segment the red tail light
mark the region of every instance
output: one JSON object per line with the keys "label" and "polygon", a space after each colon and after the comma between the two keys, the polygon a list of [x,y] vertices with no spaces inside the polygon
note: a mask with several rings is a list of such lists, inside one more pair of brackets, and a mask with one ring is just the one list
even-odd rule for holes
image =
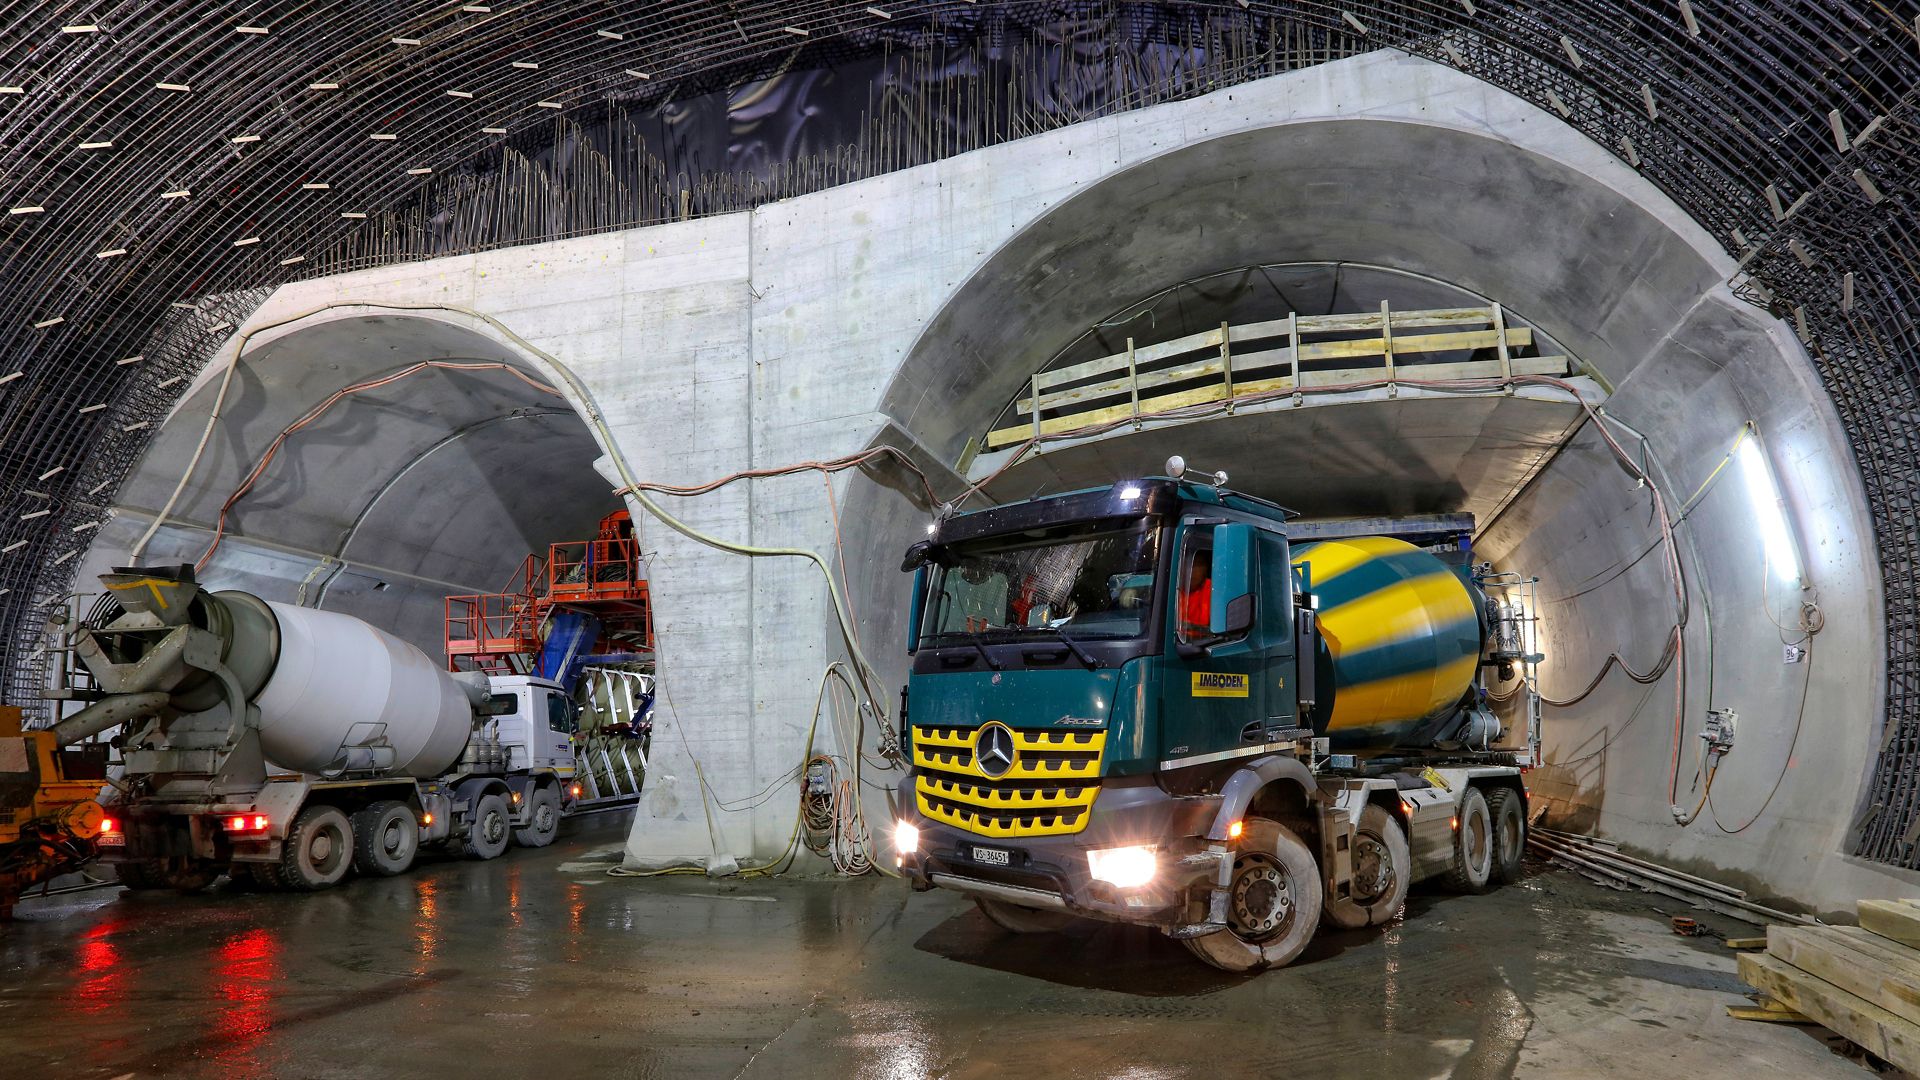
{"label": "red tail light", "polygon": [[572,797],[577,798],[581,796],[583,789],[581,785],[577,784],[572,784],[570,790]]}
{"label": "red tail light", "polygon": [[101,828],[101,832],[106,833],[115,833],[119,831],[119,824],[115,818],[109,816],[102,819]]}
{"label": "red tail light", "polygon": [[223,828],[229,832],[261,832],[267,830],[270,824],[270,818],[264,814],[255,814],[251,815],[234,815],[223,819]]}

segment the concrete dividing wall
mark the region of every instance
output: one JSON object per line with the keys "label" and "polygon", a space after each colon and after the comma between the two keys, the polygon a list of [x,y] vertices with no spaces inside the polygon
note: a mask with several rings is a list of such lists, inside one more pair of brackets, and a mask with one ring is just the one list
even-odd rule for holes
{"label": "concrete dividing wall", "polygon": [[[1603,779],[1580,774],[1548,794],[1647,852],[1768,879],[1787,860],[1774,891],[1822,907],[1840,906],[1838,888],[1890,892],[1906,882],[1864,868],[1841,887],[1828,875],[1862,778],[1878,714],[1877,588],[1857,482],[1803,356],[1777,325],[1730,301],[1721,283],[1732,269],[1716,244],[1627,166],[1548,115],[1456,72],[1401,55],[1380,53],[1074,127],[736,215],[356,273],[282,288],[252,323],[348,301],[449,305],[486,314],[578,373],[638,476],[678,485],[890,444],[911,453],[943,493],[954,488],[950,467],[1041,362],[1108,310],[1186,278],[1254,262],[1348,260],[1424,273],[1503,302],[1618,386],[1617,408],[1648,435],[1683,487],[1738,421],[1758,411],[1779,460],[1806,464],[1794,494],[1833,618],[1816,649],[1822,771],[1794,770],[1748,840],[1708,840],[1708,820],[1683,830],[1665,823],[1664,720],[1628,720],[1630,702],[1596,698],[1591,712],[1550,717],[1549,756],[1581,754],[1603,728],[1620,740]],[[630,865],[778,856],[794,825],[791,787],[750,810],[744,804],[798,766],[823,668],[847,654],[818,571],[804,560],[726,555],[642,519],[655,587],[663,684],[649,792],[627,848]],[[695,499],[665,501],[695,527],[737,542],[836,553],[836,516],[862,645],[879,671],[885,710],[904,677],[898,556],[929,520],[902,474],[841,474],[831,498],[818,473],[741,483]],[[1563,585],[1645,541],[1632,491],[1577,447],[1488,535],[1489,550]],[[1550,691],[1579,686],[1611,649],[1642,665],[1661,628],[1636,599],[1646,570],[1623,578],[1625,593],[1555,624]],[[1723,779],[1746,809],[1791,712],[1758,693],[1741,702],[1743,742]],[[1717,604],[1753,606],[1733,488],[1714,493],[1715,552],[1701,555]],[[1761,669],[1771,623],[1716,620],[1729,682],[1798,674]],[[542,361],[469,313],[414,313],[489,339],[536,373]],[[888,824],[877,798],[868,807],[876,834]],[[698,776],[728,806],[702,801]],[[343,307],[314,321],[366,315]]]}

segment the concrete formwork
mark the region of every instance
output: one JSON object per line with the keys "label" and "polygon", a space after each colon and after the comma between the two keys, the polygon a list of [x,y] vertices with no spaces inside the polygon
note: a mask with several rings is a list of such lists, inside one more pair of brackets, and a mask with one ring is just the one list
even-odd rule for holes
{"label": "concrete formwork", "polygon": [[[1643,850],[1766,877],[1778,893],[1830,908],[1849,893],[1896,889],[1892,873],[1831,876],[1879,716],[1878,585],[1857,476],[1803,354],[1777,323],[1733,301],[1722,283],[1734,269],[1717,244],[1624,163],[1547,114],[1457,72],[1398,54],[1380,53],[1074,127],[740,214],[356,273],[282,288],[252,322],[354,301],[451,305],[484,313],[579,374],[637,475],[672,484],[896,444],[951,491],[953,466],[1040,362],[1116,305],[1196,275],[1262,261],[1351,260],[1426,274],[1499,301],[1549,333],[1618,390],[1610,406],[1651,437],[1655,453],[1688,491],[1740,423],[1757,412],[1784,473],[1831,619],[1817,646],[1822,771],[1794,770],[1752,833],[1772,842],[1710,840],[1711,821],[1680,830],[1666,816],[1667,719],[1628,722],[1632,703],[1608,696],[1548,721],[1549,757],[1571,757],[1609,730],[1621,741],[1605,775],[1542,790]],[[648,523],[664,684],[651,789],[627,850],[636,866],[718,853],[744,859],[776,856],[792,828],[793,799],[784,794],[747,813],[704,809],[693,767],[717,796],[742,801],[797,766],[824,665],[846,654],[818,570],[801,560],[728,556]],[[739,542],[834,551],[836,508],[861,639],[889,690],[903,680],[899,555],[928,518],[899,477],[843,476],[831,499],[817,474],[740,484],[673,506],[697,527]],[[1648,542],[1642,497],[1577,441],[1485,536],[1487,549],[1546,577],[1550,597]],[[1725,684],[1740,686],[1743,742],[1722,783],[1759,784],[1794,716],[1772,624],[1755,618],[1715,621]],[[1619,589],[1553,612],[1549,692],[1577,690],[1610,650],[1643,664],[1662,630],[1643,565]],[[1695,524],[1700,574],[1726,608],[1757,603],[1755,549],[1743,539],[1738,499],[1730,490]],[[541,360],[471,315],[442,310],[414,316],[488,337],[536,372]],[[142,472],[177,476],[177,453],[157,443]],[[370,313],[341,307],[313,317],[311,326]]]}

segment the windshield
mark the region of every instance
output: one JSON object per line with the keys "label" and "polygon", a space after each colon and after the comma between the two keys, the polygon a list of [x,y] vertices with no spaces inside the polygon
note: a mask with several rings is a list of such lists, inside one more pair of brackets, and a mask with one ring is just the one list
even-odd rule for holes
{"label": "windshield", "polygon": [[944,552],[929,600],[922,642],[933,646],[952,644],[973,636],[983,641],[1068,636],[1075,640],[1107,640],[1142,636],[1147,626],[1157,571],[1158,531],[1142,523],[1118,529],[1086,523],[958,544]]}

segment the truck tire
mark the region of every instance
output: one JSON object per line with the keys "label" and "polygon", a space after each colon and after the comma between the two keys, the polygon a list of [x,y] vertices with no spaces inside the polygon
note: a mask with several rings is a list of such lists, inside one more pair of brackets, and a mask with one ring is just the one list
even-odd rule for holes
{"label": "truck tire", "polygon": [[1056,932],[1065,929],[1076,921],[1075,916],[1063,911],[1029,908],[1001,901],[976,897],[975,902],[982,914],[992,923],[1006,931],[1020,934]]}
{"label": "truck tire", "polygon": [[301,811],[287,832],[278,869],[282,887],[294,891],[311,892],[328,888],[342,881],[352,864],[353,846],[352,827],[346,814],[334,806],[312,805]]}
{"label": "truck tire", "polygon": [[146,891],[167,887],[166,868],[163,860],[131,860],[114,864],[117,879],[128,891]]}
{"label": "truck tire", "polygon": [[461,844],[462,855],[472,859],[485,860],[496,858],[507,850],[511,832],[511,818],[506,799],[497,793],[489,793],[479,797],[476,801],[467,832]]}
{"label": "truck tire", "polygon": [[353,839],[353,863],[356,870],[368,876],[395,876],[406,872],[414,863],[419,847],[418,822],[411,807],[396,801],[377,801],[355,813],[351,820]]}
{"label": "truck tire", "polygon": [[[1182,939],[1185,946],[1202,961],[1224,971],[1251,972],[1288,964],[1304,950],[1320,923],[1324,885],[1316,862],[1308,846],[1286,827],[1271,819],[1247,817],[1237,849],[1229,897],[1227,929],[1200,937]],[[1196,889],[1197,902],[1204,913],[1208,889]]]}
{"label": "truck tire", "polygon": [[513,841],[521,847],[538,848],[551,844],[556,836],[561,816],[561,801],[558,789],[550,784],[536,789],[532,795],[528,807],[528,824],[513,830]]}
{"label": "truck tire", "polygon": [[222,873],[222,868],[195,860],[178,859],[170,861],[164,875],[164,881],[167,887],[183,894],[193,894],[201,892],[211,885]]}
{"label": "truck tire", "polygon": [[1495,887],[1492,878],[1494,839],[1492,821],[1485,795],[1477,788],[1469,788],[1464,794],[1456,812],[1453,842],[1453,856],[1445,878],[1446,886],[1457,893],[1483,894]]}
{"label": "truck tire", "polygon": [[1329,926],[1346,929],[1355,929],[1389,922],[1404,905],[1410,883],[1411,866],[1410,849],[1405,830],[1397,818],[1377,804],[1369,804],[1362,812],[1354,840],[1352,894],[1350,899],[1326,900],[1323,917]]}
{"label": "truck tire", "polygon": [[1487,794],[1487,798],[1494,842],[1491,882],[1497,887],[1517,880],[1521,877],[1526,833],[1526,823],[1520,795],[1510,788],[1492,788]]}

